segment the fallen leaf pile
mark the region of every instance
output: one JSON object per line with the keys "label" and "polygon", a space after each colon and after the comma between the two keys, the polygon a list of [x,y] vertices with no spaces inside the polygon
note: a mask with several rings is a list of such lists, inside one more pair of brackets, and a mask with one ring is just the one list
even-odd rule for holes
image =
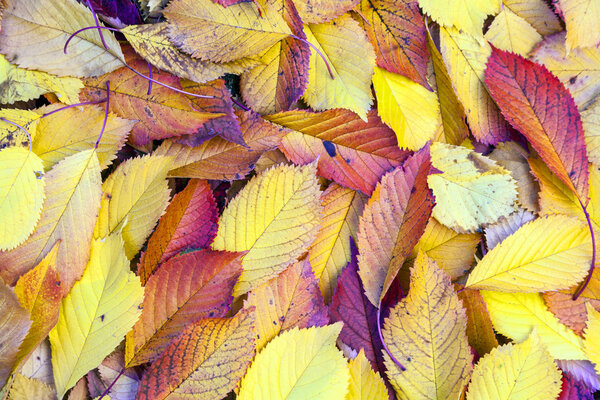
{"label": "fallen leaf pile", "polygon": [[0,400],[308,399],[337,400],[452,399],[593,399],[600,389],[600,64],[600,1],[594,0],[118,0],[0,0]]}

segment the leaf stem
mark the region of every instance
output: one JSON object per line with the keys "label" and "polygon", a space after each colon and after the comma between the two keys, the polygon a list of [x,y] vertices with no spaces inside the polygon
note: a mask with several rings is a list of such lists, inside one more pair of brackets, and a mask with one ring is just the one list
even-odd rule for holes
{"label": "leaf stem", "polygon": [[382,305],[380,300],[377,310],[377,328],[379,337],[382,343],[384,349],[393,361],[400,369],[402,371],[406,371],[406,369],[392,354],[386,344],[382,334],[381,328],[380,317],[381,309]]}
{"label": "leaf stem", "polygon": [[307,44],[314,49],[317,53],[323,60],[327,68],[331,78],[334,81],[335,77],[327,60],[320,50],[315,46],[307,40],[292,34],[291,33],[290,37],[301,41]]}
{"label": "leaf stem", "polygon": [[147,95],[149,96],[151,95],[152,85],[152,74],[153,74],[152,70],[152,66],[150,62],[147,62],[149,71],[148,77],[150,78],[149,83]]}
{"label": "leaf stem", "polygon": [[0,121],[1,120],[14,126],[24,131],[28,138],[29,144],[29,150],[31,153],[32,149],[32,139],[28,131],[22,126],[3,117],[0,117]]}
{"label": "leaf stem", "polygon": [[116,382],[123,374],[125,370],[123,367],[117,376],[105,390],[100,396],[98,399],[99,400],[103,399],[110,391]]}
{"label": "leaf stem", "polygon": [[596,250],[595,243],[595,237],[594,230],[592,224],[591,219],[587,210],[586,206],[584,206],[581,200],[577,197],[586,218],[590,232],[592,244],[592,256],[591,265],[588,274],[586,278],[579,287],[571,299],[577,300],[583,292],[589,283],[593,274],[595,267]]}
{"label": "leaf stem", "polygon": [[101,41],[106,50],[108,50],[108,47],[104,39],[100,24],[98,20],[97,15],[90,1],[91,0],[87,0],[88,7],[89,7],[92,13],[95,23],[96,26],[98,30],[99,35],[101,39]]}
{"label": "leaf stem", "polygon": [[[80,33],[87,30],[94,29],[99,29],[97,30],[105,29],[116,32],[120,32],[120,30],[116,28],[107,27],[103,26],[91,26],[89,27],[81,28],[69,36],[69,37],[65,43],[64,48],[63,47],[64,54],[67,54],[67,48],[71,40]],[[104,44],[104,39],[103,42]]]}
{"label": "leaf stem", "polygon": [[232,95],[231,99],[232,101],[232,102],[245,111],[249,111],[250,109],[241,103],[235,100]]}
{"label": "leaf stem", "polygon": [[44,118],[53,114],[64,110],[70,108],[87,105],[97,104],[106,101],[106,99],[101,99],[103,100],[92,101],[88,101],[80,103],[73,104],[65,106],[49,112],[42,115],[39,119]]}
{"label": "leaf stem", "polygon": [[97,140],[95,144],[94,149],[97,149],[106,127],[108,115],[109,114],[110,86],[110,81],[106,81],[106,88],[107,94],[106,99],[105,114],[101,131]]}

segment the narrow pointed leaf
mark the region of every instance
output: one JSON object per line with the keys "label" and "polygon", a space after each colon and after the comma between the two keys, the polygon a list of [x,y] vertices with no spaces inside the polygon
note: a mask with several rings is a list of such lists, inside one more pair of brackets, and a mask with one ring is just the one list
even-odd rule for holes
{"label": "narrow pointed leaf", "polygon": [[197,249],[207,247],[212,241],[216,235],[218,210],[213,194],[207,181],[199,180],[190,180],[185,189],[174,196],[165,213],[161,218],[158,225],[148,242],[146,250],[142,255],[137,272],[144,286],[149,277],[158,266],[182,251],[191,248]]}
{"label": "narrow pointed leaf", "polygon": [[341,322],[332,325],[302,329],[295,328],[284,333],[274,339],[257,355],[240,384],[238,400],[261,399],[267,400],[287,399],[341,400],[345,398],[349,379],[349,371],[342,353],[334,345],[342,326]]}
{"label": "narrow pointed leaf", "polygon": [[509,343],[494,349],[479,361],[473,370],[473,372],[466,399],[488,399],[492,400],[509,399],[530,399],[534,400],[553,399],[557,397],[561,390],[561,374],[552,358],[534,331],[524,342],[515,345]]}
{"label": "narrow pointed leaf", "polygon": [[181,331],[184,326],[202,318],[223,317],[228,312],[233,288],[241,272],[240,253],[218,252],[205,249],[184,254],[173,258],[161,266],[145,285],[145,295],[141,317],[127,335],[125,354],[126,367],[130,367],[155,360],[158,356]]}
{"label": "narrow pointed leaf", "polygon": [[307,164],[318,158],[318,174],[332,180],[343,186],[357,190],[370,195],[383,175],[399,165],[408,157],[409,153],[398,148],[398,144],[394,132],[382,122],[374,110],[368,113],[368,122],[364,122],[355,114],[346,110],[333,110],[317,113],[297,110],[266,116],[268,120],[292,130],[283,140],[280,147],[287,157],[296,164]]}
{"label": "narrow pointed leaf", "polygon": [[466,332],[470,346],[481,356],[486,354],[498,346],[498,341],[495,334],[489,314],[482,296],[478,291],[469,289],[464,289],[458,293],[459,300],[461,300],[467,316],[467,327]]}
{"label": "narrow pointed leaf", "polygon": [[358,257],[359,271],[367,296],[373,305],[379,305],[401,267],[424,231],[430,216],[434,200],[427,183],[427,176],[430,171],[431,164],[428,145],[410,158],[400,167],[384,176],[367,204],[359,222],[358,245],[360,252]]}
{"label": "narrow pointed leaf", "polygon": [[254,355],[254,322],[255,314],[253,310],[242,310],[232,318],[203,319],[184,328],[179,336],[172,341],[161,356],[146,371],[139,385],[136,400],[153,400],[192,397],[199,400],[209,400],[222,398],[236,386]]}
{"label": "narrow pointed leaf", "polygon": [[218,232],[212,247],[216,250],[239,251],[248,251],[243,260],[243,272],[234,290],[234,296],[239,296],[257,287],[279,273],[302,253],[313,242],[318,230],[321,218],[320,192],[315,174],[317,166],[313,163],[303,167],[298,167],[283,165],[277,166],[252,179],[227,207],[220,218]]}
{"label": "narrow pointed leaf", "polygon": [[91,11],[74,0],[50,0],[41,2],[34,0],[6,0],[4,9],[0,34],[0,52],[6,55],[9,62],[15,62],[20,67],[34,70],[38,70],[61,76],[73,76],[80,77],[100,75],[111,71],[124,65],[125,60],[118,43],[111,32],[102,32],[109,49],[105,49],[97,31],[90,30],[80,33],[71,42],[66,55],[63,51],[66,40],[78,29],[95,25]]}
{"label": "narrow pointed leaf", "polygon": [[43,162],[36,154],[27,149],[20,147],[11,147],[0,150],[0,251],[10,250],[20,245],[31,235],[40,217],[45,196],[44,190],[45,184],[45,179],[43,175]]}
{"label": "narrow pointed leaf", "polygon": [[549,73],[545,67],[534,63],[514,54],[494,49],[488,63],[486,71],[486,83],[491,93],[506,119],[527,138],[553,172],[579,196],[584,205],[588,203],[588,162],[583,131],[579,113],[571,95],[554,75]]}
{"label": "narrow pointed leaf", "polygon": [[[45,194],[46,198],[40,219],[33,234],[19,247],[9,252],[0,252],[0,274],[5,281],[15,283],[19,277],[39,263],[58,241],[63,240],[58,252],[57,268],[66,291],[80,278],[89,258],[90,246],[100,203],[101,191],[101,179],[99,161],[94,150],[85,150],[65,158],[45,174]],[[73,230],[73,221],[77,221],[77,229]]]}
{"label": "narrow pointed leaf", "polygon": [[52,362],[58,397],[62,398],[66,391],[75,385],[80,378],[99,364],[122,340],[126,333],[133,325],[141,312],[139,308],[142,302],[144,291],[134,273],[129,271],[129,263],[124,253],[123,242],[118,233],[101,239],[94,240],[89,262],[83,276],[73,287],[67,296],[63,299],[57,324],[49,334],[52,347]]}
{"label": "narrow pointed leaf", "polygon": [[445,399],[458,397],[467,381],[472,369],[472,355],[467,341],[466,330],[467,318],[448,276],[431,260],[424,253],[420,252],[411,271],[411,286],[408,296],[399,302],[391,311],[383,326],[383,337],[391,353],[407,369],[403,372],[388,355],[384,354],[388,377],[400,399]]}

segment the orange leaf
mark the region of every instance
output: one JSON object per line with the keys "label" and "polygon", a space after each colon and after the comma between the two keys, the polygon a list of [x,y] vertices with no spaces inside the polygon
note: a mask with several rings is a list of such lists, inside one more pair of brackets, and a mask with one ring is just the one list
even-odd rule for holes
{"label": "orange leaf", "polygon": [[291,265],[279,275],[249,293],[245,307],[252,306],[256,307],[256,329],[258,336],[255,349],[260,350],[272,339],[281,332],[295,327],[302,328],[326,325],[330,320],[309,262],[305,259]]}
{"label": "orange leaf", "polygon": [[494,348],[498,346],[498,342],[495,335],[489,314],[487,310],[486,305],[479,291],[466,288],[458,293],[458,298],[461,300],[466,312],[467,320],[467,324],[466,333],[470,344],[477,353],[481,356],[489,352]]}
{"label": "orange leaf", "polygon": [[143,376],[135,400],[155,400],[168,398],[183,398],[192,397],[198,400],[210,400],[223,398],[236,384],[243,375],[254,354],[254,342],[255,338],[254,325],[255,312],[251,309],[241,311],[232,318],[203,319],[184,328],[180,335],[172,341],[161,356],[151,365]]}
{"label": "orange leaf", "polygon": [[598,310],[600,310],[600,300],[592,299],[581,296],[574,300],[571,293],[547,292],[543,294],[544,300],[550,311],[558,318],[560,322],[573,330],[578,336],[583,336],[583,332],[586,327],[587,318],[586,303],[588,303]]}
{"label": "orange leaf", "polygon": [[174,257],[160,267],[146,283],[142,315],[127,336],[125,358],[127,367],[133,366],[154,360],[169,344],[172,339],[177,336],[184,326],[201,318],[224,316],[229,309],[233,288],[241,272],[240,258],[243,253],[222,252],[205,249]]}
{"label": "orange leaf", "polygon": [[338,109],[317,113],[302,111],[292,111],[266,116],[267,120],[294,130],[282,140],[281,148],[288,158],[298,165],[308,164],[319,157],[318,174],[342,185],[369,194],[373,191],[381,176],[403,162],[409,153],[399,149],[395,133],[381,121],[373,109],[368,115],[368,122],[364,122],[354,113],[347,110]]}
{"label": "orange leaf", "polygon": [[[101,101],[107,97],[106,82],[110,80],[110,110],[123,118],[134,119],[141,121],[133,128],[129,139],[135,144],[141,146],[148,143],[152,140],[195,133],[206,121],[224,115],[197,111],[185,95],[159,85],[153,84],[151,94],[148,95],[148,81],[126,68],[121,68],[111,73],[97,78],[89,78],[84,81],[85,87],[79,96],[82,101]],[[148,64],[141,57],[134,53],[131,47],[124,47],[126,60],[131,67],[143,73],[148,73]],[[153,71],[153,79],[170,86],[181,89],[178,77],[162,71]]]}
{"label": "orange leaf", "polygon": [[174,196],[165,213],[161,218],[157,227],[148,242],[147,249],[142,255],[137,272],[144,286],[149,277],[158,266],[182,251],[191,248],[203,248],[209,246],[216,235],[218,210],[213,194],[207,181],[203,180],[190,180],[185,189]]}
{"label": "orange leaf", "polygon": [[423,149],[411,156],[402,166],[384,176],[371,197],[360,219],[358,237],[358,245],[360,253],[358,257],[360,275],[368,298],[376,307],[380,303],[405,260],[411,253],[424,231],[432,211],[434,200],[431,192],[427,185],[427,178],[431,164],[428,144]]}

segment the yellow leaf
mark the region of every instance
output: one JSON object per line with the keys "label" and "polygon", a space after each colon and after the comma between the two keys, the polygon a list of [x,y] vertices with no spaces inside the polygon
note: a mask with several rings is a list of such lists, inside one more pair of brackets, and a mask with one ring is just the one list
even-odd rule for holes
{"label": "yellow leaf", "polygon": [[250,68],[259,64],[259,62],[250,58],[242,59],[227,63],[217,63],[196,59],[182,52],[172,44],[167,35],[169,23],[160,23],[137,25],[130,25],[121,30],[127,40],[139,55],[158,68],[183,78],[202,83],[217,79],[226,73],[241,74]]}
{"label": "yellow leaf", "polygon": [[350,380],[349,390],[346,396],[345,400],[383,400],[388,398],[388,392],[383,380],[378,372],[373,371],[370,364],[365,355],[362,348],[357,357],[349,362]]}
{"label": "yellow leaf", "polygon": [[507,293],[488,291],[481,291],[485,301],[495,330],[519,343],[525,340],[533,329],[537,329],[538,335],[554,359],[571,360],[586,360],[587,358],[583,350],[583,340],[571,330],[562,324],[558,320],[547,308],[540,293]]}
{"label": "yellow leaf", "polygon": [[340,273],[350,260],[350,237],[356,238],[359,218],[367,201],[366,195],[341,186],[333,182],[321,195],[321,203],[323,207],[323,217],[322,226],[317,234],[315,241],[308,250],[308,256],[316,278],[318,279],[322,294],[326,302],[331,299]]}
{"label": "yellow leaf", "polygon": [[496,348],[480,359],[473,372],[467,395],[467,400],[477,400],[481,399],[492,400],[539,400],[554,399],[560,394],[562,382],[561,380],[562,374],[534,330],[524,342],[514,345],[510,343]]}
{"label": "yellow leaf", "polygon": [[384,322],[383,337],[392,355],[407,369],[403,372],[388,355],[384,353],[387,375],[399,399],[444,399],[457,398],[468,380],[471,370],[472,355],[468,343],[466,333],[466,314],[454,290],[449,277],[423,252],[419,252],[411,273],[411,286],[407,297],[402,300],[390,311],[390,315]]}
{"label": "yellow leaf", "polygon": [[18,348],[27,334],[31,324],[29,312],[20,306],[17,298],[10,287],[8,286],[0,279],[0,388],[4,385],[17,359]]}
{"label": "yellow leaf", "polygon": [[19,101],[26,101],[38,98],[39,96],[49,92],[55,93],[59,100],[66,104],[73,104],[79,102],[79,91],[83,88],[83,84],[80,79],[71,77],[58,77],[44,72],[24,69],[11,64],[6,60],[5,56],[0,54],[0,103],[10,104]]}
{"label": "yellow leaf", "polygon": [[336,323],[328,326],[303,329],[294,329],[287,331],[273,339],[255,358],[241,382],[238,400],[284,400],[344,400],[348,389],[349,371],[341,351],[336,348],[335,344],[342,327],[342,323]]}
{"label": "yellow leaf", "polygon": [[587,153],[589,160],[596,165],[600,165],[600,100],[598,100],[581,112],[581,117],[582,125],[584,130]]}
{"label": "yellow leaf", "polygon": [[67,291],[81,276],[89,257],[90,245],[101,197],[101,178],[98,160],[95,150],[85,150],[63,159],[45,174],[46,185],[45,190],[46,198],[40,219],[32,235],[20,246],[8,252],[0,252],[0,263],[3,267],[0,271],[0,275],[5,281],[13,283],[23,274],[39,263],[52,248],[58,240],[62,240],[58,255],[57,270]]}
{"label": "yellow leaf", "polygon": [[501,0],[457,0],[453,1],[447,0],[418,0],[419,4],[425,13],[431,16],[433,20],[445,27],[454,27],[476,37],[482,37],[483,23],[487,16],[500,12]]}
{"label": "yellow leaf", "polygon": [[491,143],[505,139],[503,132],[507,130],[507,124],[489,93],[484,83],[484,75],[488,58],[491,54],[491,47],[487,42],[481,43],[474,37],[465,32],[460,32],[456,29],[440,27],[440,50],[447,68],[449,76],[457,96],[464,108],[469,124],[474,136],[480,141],[487,143]]}
{"label": "yellow leaf", "polygon": [[345,108],[357,113],[364,121],[368,120],[366,115],[372,104],[372,97],[370,85],[375,65],[375,52],[366,35],[358,23],[347,14],[329,23],[314,25],[305,25],[304,30],[308,41],[321,51],[326,59],[332,71],[334,80],[330,75],[323,59],[311,48],[308,83],[304,96],[305,101],[315,110],[320,111],[335,108]]}
{"label": "yellow leaf", "polygon": [[173,0],[163,12],[169,23],[168,36],[172,43],[193,57],[218,62],[226,62],[249,56],[253,56],[270,47],[282,39],[290,35],[291,31],[281,15],[270,7],[261,8],[263,14],[259,16],[259,10],[255,2],[244,2],[232,5],[226,8],[210,0]]}
{"label": "yellow leaf", "polygon": [[[17,124],[20,125],[26,129],[32,138],[35,136],[36,128],[39,121],[40,115],[34,111],[17,109],[0,109],[0,117]],[[28,149],[30,145],[30,139],[20,128],[10,123],[0,120],[0,148],[3,148],[16,146],[23,147]],[[0,83],[0,87],[2,87],[1,81]]]}
{"label": "yellow leaf", "polygon": [[579,282],[587,275],[592,259],[592,250],[591,237],[586,224],[576,218],[559,215],[551,215],[527,223],[487,253],[470,274],[465,286],[474,289],[483,289],[507,292],[531,293],[566,289]]}
{"label": "yellow leaf", "polygon": [[519,16],[523,18],[537,30],[542,36],[546,36],[563,30],[557,16],[550,8],[548,4],[543,0],[502,0],[504,6]]}
{"label": "yellow leaf", "polygon": [[142,302],[144,292],[138,277],[129,268],[129,262],[125,255],[121,235],[117,233],[101,239],[97,239],[92,242],[90,260],[82,277],[72,288],[69,294],[63,299],[59,315],[59,320],[49,336],[52,347],[52,362],[55,382],[59,398],[90,370],[98,366],[106,356],[114,350],[134,324],[141,312],[140,306]]}
{"label": "yellow leaf", "polygon": [[0,52],[5,55],[9,62],[15,61],[19,67],[38,70],[61,76],[69,76],[84,77],[102,75],[123,66],[125,61],[120,46],[112,33],[103,29],[103,36],[109,50],[105,49],[97,30],[88,30],[80,33],[72,39],[65,55],[64,46],[71,34],[82,28],[96,25],[91,10],[74,0],[5,0],[6,5],[2,19],[2,29],[0,33]]}
{"label": "yellow leaf", "polygon": [[321,221],[320,191],[316,177],[316,162],[302,167],[283,165],[277,166],[252,179],[229,204],[220,218],[217,235],[212,246],[214,250],[239,251],[249,251],[242,260],[243,271],[234,289],[234,296],[239,296],[253,289],[275,276],[305,251],[315,238]]}
{"label": "yellow leaf", "polygon": [[167,184],[166,177],[172,163],[172,158],[163,156],[148,155],[131,159],[121,164],[104,182],[102,186],[103,193],[99,214],[94,233],[94,238],[101,238],[117,232],[121,231],[125,245],[125,252],[128,258],[132,259],[140,249],[168,205],[170,191]]}
{"label": "yellow leaf", "polygon": [[28,149],[20,147],[11,147],[0,150],[0,250],[4,251],[12,249],[24,242],[33,231],[40,217],[44,198],[44,188],[43,163],[39,157]]}
{"label": "yellow leaf", "polygon": [[[37,125],[37,130],[33,140],[33,150],[44,162],[45,169],[48,170],[61,160],[66,157],[87,149],[93,148],[104,123],[105,112],[102,108],[92,105],[66,109],[43,118]],[[137,121],[120,118],[114,114],[109,113],[104,131],[96,151],[101,169],[106,168],[115,157],[117,152],[123,145],[129,133]],[[40,114],[50,112],[64,106],[61,103],[38,109]]]}
{"label": "yellow leaf", "polygon": [[54,382],[52,373],[51,354],[50,344],[48,340],[45,340],[35,348],[28,359],[21,366],[20,371],[22,374],[28,377],[37,379],[45,383],[54,389]]}
{"label": "yellow leaf", "polygon": [[428,176],[428,183],[436,198],[436,204],[433,210],[433,216],[441,223],[459,232],[472,232],[487,224],[495,223],[500,217],[510,215],[515,209],[515,201],[517,196],[516,185],[509,172],[498,166],[494,161],[471,150],[461,147],[436,142],[431,145],[432,165],[443,173]]}
{"label": "yellow leaf", "polygon": [[585,335],[584,344],[585,353],[595,365],[596,373],[600,375],[600,342],[598,339],[597,334],[600,330],[600,312],[595,309],[590,303],[586,303],[587,318],[587,326],[584,332]]}
{"label": "yellow leaf", "polygon": [[425,253],[436,262],[438,266],[446,272],[452,279],[456,279],[464,274],[465,270],[469,269],[474,259],[474,254],[477,246],[480,241],[480,235],[476,233],[466,234],[458,233],[446,227],[440,223],[434,218],[430,218],[425,230],[418,243],[413,250],[411,255],[407,260],[410,266],[414,262],[419,249]]}
{"label": "yellow leaf", "polygon": [[436,94],[426,89],[419,84],[399,74],[389,72],[382,68],[376,67],[373,79],[373,84],[377,97],[379,114],[383,122],[392,128],[396,134],[399,147],[414,150],[418,150],[434,137],[441,126],[441,117],[439,105]]}
{"label": "yellow leaf", "polygon": [[542,40],[542,36],[523,18],[513,12],[508,8],[503,8],[501,12],[496,16],[485,35],[486,39],[497,48],[527,57],[530,51]]}
{"label": "yellow leaf", "polygon": [[597,24],[600,19],[600,3],[596,0],[560,0],[559,2],[564,18],[567,32],[566,39],[566,52],[569,53],[571,49],[578,47],[596,47],[600,42],[600,26]]}
{"label": "yellow leaf", "polygon": [[8,393],[8,400],[56,400],[56,393],[48,385],[37,379],[29,378],[21,374],[17,374]]}

